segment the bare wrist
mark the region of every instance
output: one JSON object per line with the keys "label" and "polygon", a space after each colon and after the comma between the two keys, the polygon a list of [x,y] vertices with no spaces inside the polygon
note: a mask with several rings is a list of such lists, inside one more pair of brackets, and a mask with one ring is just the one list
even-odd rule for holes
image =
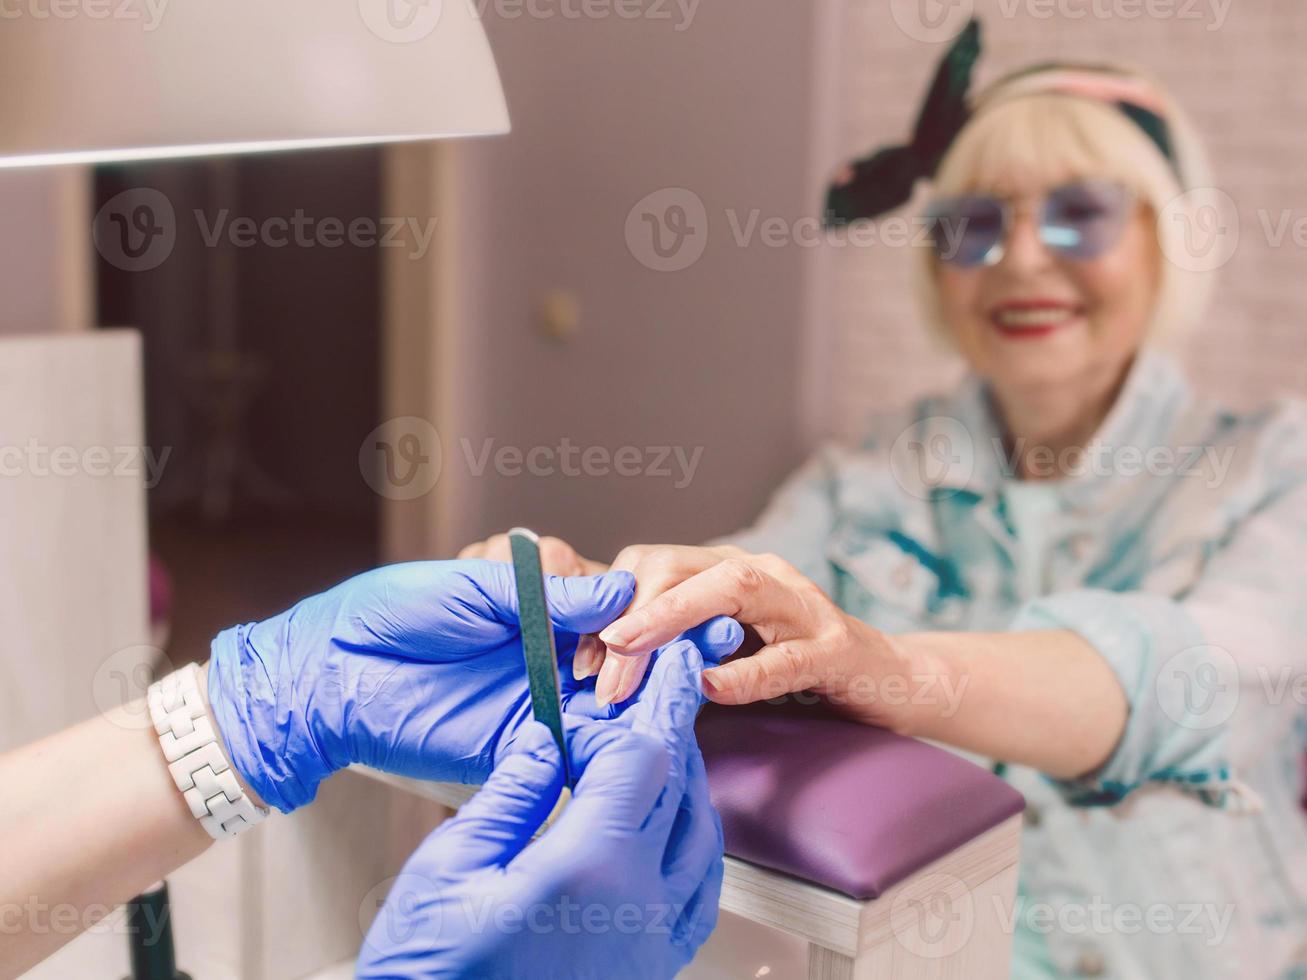
{"label": "bare wrist", "polygon": [[902,637],[886,634],[854,617],[845,614],[847,632],[844,655],[837,660],[844,665],[832,671],[820,691],[830,703],[854,720],[905,735],[915,734],[918,723],[916,714],[924,697],[929,697],[931,688],[927,674],[930,668],[922,663],[926,658]]}
{"label": "bare wrist", "polygon": [[946,655],[940,639],[948,634],[910,633],[889,638],[897,650],[905,675],[912,679],[917,695],[904,706],[901,725],[894,730],[909,736],[934,738],[939,736],[942,725],[957,712],[966,687],[966,680],[956,671],[954,661]]}

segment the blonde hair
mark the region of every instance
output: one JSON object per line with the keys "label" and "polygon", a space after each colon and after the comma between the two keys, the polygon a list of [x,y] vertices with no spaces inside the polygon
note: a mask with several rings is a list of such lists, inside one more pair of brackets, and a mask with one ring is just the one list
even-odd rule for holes
{"label": "blonde hair", "polygon": [[[1186,255],[1186,220],[1193,220],[1194,196],[1184,197],[1186,191],[1213,186],[1207,155],[1189,119],[1160,86],[1140,72],[1115,67],[1117,84],[1136,86],[1167,124],[1175,168],[1149,137],[1117,107],[1090,97],[1047,88],[1066,76],[1065,68],[1008,75],[976,98],[973,115],[943,158],[933,181],[932,194],[940,197],[996,189],[1014,173],[1023,173],[1048,186],[1068,179],[1091,178],[1118,180],[1132,189],[1151,209],[1156,221],[1157,245],[1161,251],[1160,280],[1148,336],[1155,340],[1173,339],[1203,314],[1215,279],[1212,271],[1194,271],[1166,258]],[[913,273],[915,295],[926,321],[947,339],[951,335],[941,313],[936,275],[938,260],[932,249],[920,249]]]}

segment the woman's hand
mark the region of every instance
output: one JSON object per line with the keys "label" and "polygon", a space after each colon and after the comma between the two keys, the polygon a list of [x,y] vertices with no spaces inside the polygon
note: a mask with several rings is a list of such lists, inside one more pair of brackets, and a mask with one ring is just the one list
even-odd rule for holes
{"label": "woman's hand", "polygon": [[[745,556],[746,552],[733,546],[697,547],[669,545],[633,545],[625,548],[617,555],[611,567],[614,571],[628,571],[635,575],[636,591],[628,613],[638,611],[654,599],[693,576],[728,558]],[[574,663],[578,679],[597,674],[595,694],[598,705],[619,704],[628,699],[637,691],[648,668],[649,654],[643,650],[632,656],[623,651],[612,651],[596,636],[584,636],[579,642]]]}
{"label": "woman's hand", "polygon": [[[542,568],[545,574],[564,576],[582,576],[599,575],[609,570],[607,565],[581,556],[567,541],[554,537],[542,537],[539,544]],[[459,552],[458,559],[481,559],[503,562],[512,562],[511,549],[507,534],[497,534],[485,540],[468,545]]]}
{"label": "woman's hand", "polygon": [[637,597],[630,611],[599,634],[613,658],[620,657],[633,664],[689,626],[720,615],[730,616],[754,631],[763,646],[751,656],[738,658],[703,674],[705,693],[711,700],[725,704],[742,704],[810,690],[862,721],[901,731],[909,730],[912,698],[903,695],[920,672],[906,648],[890,637],[843,612],[793,566],[774,555],[751,555],[734,548],[654,548],[638,551],[633,569],[637,583]]}

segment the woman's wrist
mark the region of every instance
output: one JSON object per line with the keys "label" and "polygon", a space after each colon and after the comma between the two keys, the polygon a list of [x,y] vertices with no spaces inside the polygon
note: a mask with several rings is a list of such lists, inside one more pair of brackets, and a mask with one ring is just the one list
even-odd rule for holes
{"label": "woman's wrist", "polygon": [[820,692],[828,701],[854,720],[905,735],[915,735],[924,723],[923,715],[941,695],[939,679],[942,663],[929,648],[922,648],[911,642],[911,637],[886,634],[845,613],[847,633],[844,661],[823,680]]}
{"label": "woman's wrist", "polygon": [[966,680],[955,671],[955,662],[946,655],[937,638],[946,634],[910,633],[888,638],[896,649],[902,671],[914,693],[902,706],[896,732],[914,737],[936,737],[941,729],[941,722],[953,716],[957,711],[966,687]]}

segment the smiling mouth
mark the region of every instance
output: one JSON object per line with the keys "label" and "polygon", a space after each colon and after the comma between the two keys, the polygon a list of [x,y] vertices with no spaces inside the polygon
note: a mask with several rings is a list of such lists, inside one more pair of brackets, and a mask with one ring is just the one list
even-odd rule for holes
{"label": "smiling mouth", "polygon": [[1081,319],[1082,312],[1080,308],[1069,304],[1036,302],[1005,304],[994,309],[990,315],[990,322],[1002,336],[1013,339],[1035,339],[1047,336]]}

